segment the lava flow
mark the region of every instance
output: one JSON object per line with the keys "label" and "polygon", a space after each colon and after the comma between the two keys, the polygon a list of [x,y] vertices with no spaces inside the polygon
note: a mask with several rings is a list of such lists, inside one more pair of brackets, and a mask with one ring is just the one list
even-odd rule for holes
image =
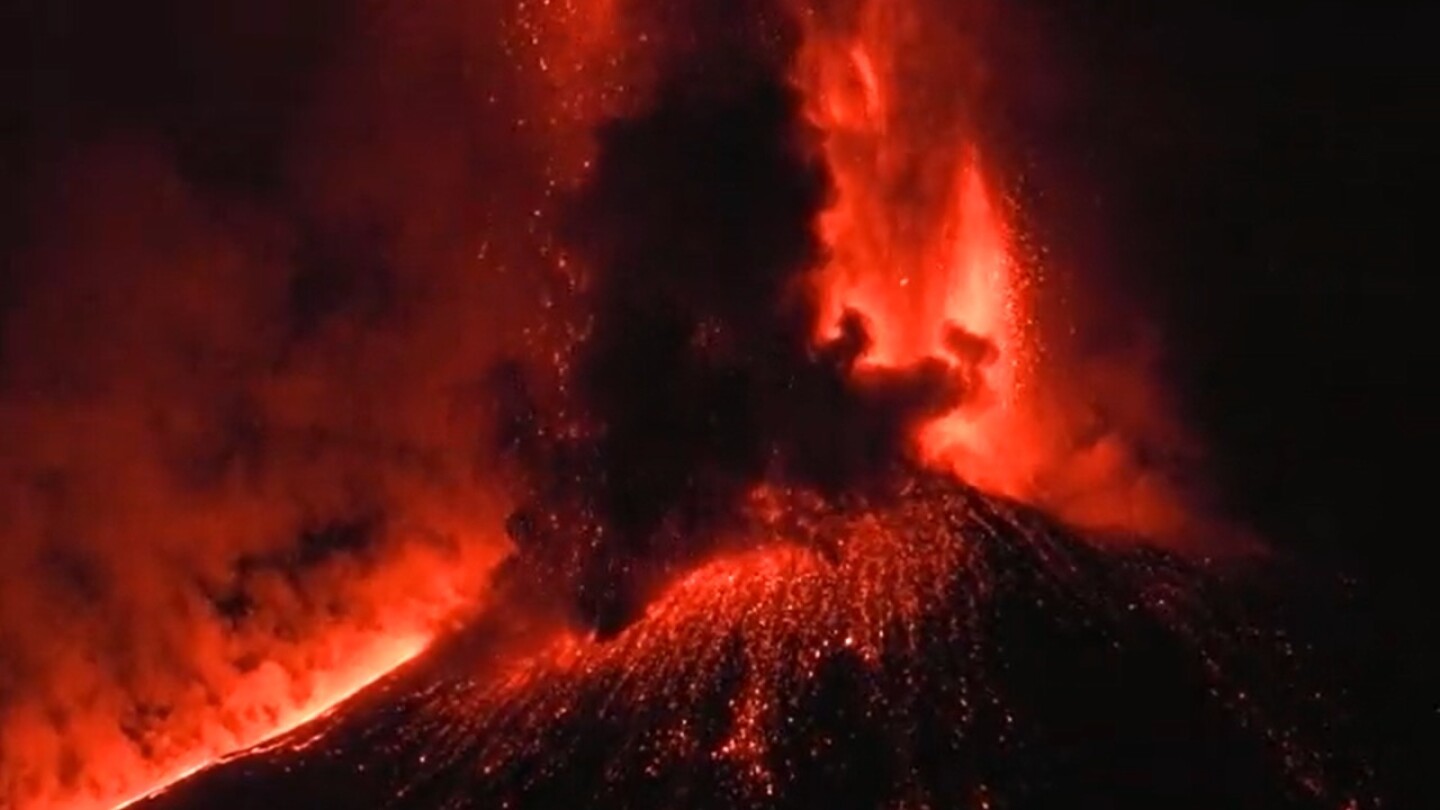
{"label": "lava flow", "polygon": [[[427,635],[418,634],[412,637],[397,635],[389,638],[388,642],[364,656],[355,656],[356,661],[342,676],[329,678],[319,684],[314,699],[304,702],[293,712],[277,716],[263,738],[249,741],[251,752],[264,751],[272,739],[281,737],[323,716],[416,656],[430,640]],[[181,766],[174,772],[164,777],[164,783],[179,781],[222,760],[207,757],[191,764]],[[151,793],[153,789],[112,806],[119,810],[133,805]],[[91,802],[91,806],[104,807],[100,802]]]}

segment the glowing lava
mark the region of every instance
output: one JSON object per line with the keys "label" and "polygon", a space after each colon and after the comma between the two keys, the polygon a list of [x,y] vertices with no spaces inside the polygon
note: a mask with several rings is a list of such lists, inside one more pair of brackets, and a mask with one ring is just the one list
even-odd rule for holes
{"label": "glowing lava", "polygon": [[[249,753],[261,753],[271,749],[272,742],[333,712],[352,697],[412,659],[422,651],[432,639],[428,634],[384,636],[362,654],[353,657],[337,670],[317,673],[310,697],[276,712],[267,731],[259,736],[238,738],[234,750]],[[71,801],[66,805],[74,810],[110,807],[121,810],[159,796],[172,786],[203,770],[225,761],[229,757],[212,755],[177,764],[173,770],[156,780],[156,785],[139,794],[115,803],[110,800]]]}
{"label": "glowing lava", "polygon": [[[256,755],[214,770],[149,809],[265,807],[279,800],[414,810],[587,805],[593,807],[848,807],[1067,806],[1131,806],[1321,808],[1345,798],[1327,754],[1296,719],[1307,698],[1292,693],[1283,635],[1266,636],[1229,602],[1215,578],[1169,554],[1097,550],[1031,509],[983,495],[945,476],[917,475],[890,496],[835,507],[794,493],[765,493],[786,517],[780,524],[758,515],[749,529],[774,541],[761,549],[724,555],[693,569],[658,597],[641,618],[609,642],[558,631],[521,646],[495,641],[509,619],[496,615],[472,630],[472,640],[437,652],[425,669],[385,683],[364,710],[335,716]],[[1183,776],[1211,770],[1226,775],[1199,786]]]}
{"label": "glowing lava", "polygon": [[[1144,534],[1154,541],[1213,548],[1234,531],[1199,521],[1183,476],[1152,461],[1157,458],[1185,458],[1193,475],[1197,456],[1192,438],[1174,421],[1145,351],[1103,357],[1069,354],[1057,326],[1038,323],[1035,303],[1044,270],[1021,230],[1002,167],[994,164],[985,136],[984,108],[1004,66],[986,63],[982,42],[1000,23],[986,2],[941,3],[924,0],[863,0],[834,4],[791,1],[805,34],[792,77],[807,99],[807,116],[824,134],[824,152],[837,195],[817,225],[829,252],[820,291],[827,315],[822,329],[832,328],[843,309],[856,308],[871,321],[874,343],[869,362],[892,365],[927,356],[948,357],[976,384],[959,410],[930,424],[916,437],[928,462],[984,489],[1036,504],[1079,526]],[[964,344],[957,349],[951,327],[963,329]],[[1072,324],[1086,324],[1085,313],[1071,313]]]}
{"label": "glowing lava", "polygon": [[967,399],[965,409],[929,426],[922,442],[928,457],[981,487],[1022,496],[1032,471],[1018,468],[1016,446],[1026,438],[1015,423],[1033,373],[1034,332],[1028,328],[1025,270],[1013,257],[1012,229],[996,199],[996,187],[977,140],[975,122],[966,114],[966,89],[954,85],[938,93],[935,84],[962,78],[964,52],[943,53],[948,23],[930,17],[922,3],[859,2],[848,19],[807,6],[799,12],[808,30],[794,78],[807,96],[809,117],[826,135],[824,151],[837,188],[836,200],[818,224],[829,251],[823,294],[831,324],[846,307],[859,310],[872,321],[874,342],[870,362],[891,365],[955,353],[944,337],[953,325],[989,344],[987,354],[957,359],[976,366],[984,387],[980,396]]}

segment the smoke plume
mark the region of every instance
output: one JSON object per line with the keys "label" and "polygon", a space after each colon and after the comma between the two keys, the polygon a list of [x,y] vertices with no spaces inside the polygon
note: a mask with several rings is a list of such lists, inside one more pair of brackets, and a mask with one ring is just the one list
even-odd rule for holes
{"label": "smoke plume", "polygon": [[528,143],[508,125],[522,105],[513,75],[487,65],[508,21],[464,3],[292,10],[282,3],[230,4],[201,13],[186,4],[150,3],[123,20],[82,3],[61,26],[35,75],[69,82],[28,118],[25,222],[15,228],[0,299],[0,808],[103,806],[149,786],[171,769],[246,745],[421,642],[451,610],[482,598],[487,568],[509,547],[485,458],[483,371],[516,345],[520,313],[536,310],[520,238],[543,182]]}
{"label": "smoke plume", "polygon": [[[606,632],[628,620],[652,582],[668,566],[693,561],[741,511],[741,500],[760,482],[805,488],[831,498],[878,482],[909,457],[916,424],[955,407],[968,389],[956,364],[979,362],[987,354],[956,333],[954,357],[880,369],[862,365],[871,341],[861,314],[848,313],[836,338],[816,345],[820,326],[816,284],[823,257],[815,222],[832,195],[816,132],[805,122],[800,95],[788,81],[796,34],[764,3],[709,9],[667,29],[689,44],[666,68],[649,108],[601,127],[595,167],[568,205],[569,244],[585,269],[579,294],[587,319],[563,375],[563,402],[549,418],[521,395],[507,433],[529,476],[531,501],[510,522],[518,544],[569,578],[585,619]],[[697,50],[685,33],[703,29],[705,47]]]}

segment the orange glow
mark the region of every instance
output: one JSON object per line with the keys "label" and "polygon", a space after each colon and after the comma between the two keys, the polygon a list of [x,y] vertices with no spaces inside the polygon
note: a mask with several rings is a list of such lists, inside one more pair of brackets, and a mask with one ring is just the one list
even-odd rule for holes
{"label": "orange glow", "polygon": [[[791,77],[804,96],[808,118],[824,134],[823,148],[836,196],[816,224],[829,256],[820,276],[821,331],[828,334],[846,308],[858,310],[869,319],[874,343],[865,362],[892,366],[928,356],[954,357],[944,335],[953,325],[990,343],[994,358],[955,358],[971,368],[972,389],[961,408],[923,430],[919,449],[926,460],[990,491],[1039,503],[1087,525],[1168,529],[1166,521],[1136,519],[1131,465],[1121,444],[1076,449],[1085,395],[1042,371],[1043,343],[1031,301],[1037,268],[1024,261],[1003,181],[983,148],[975,100],[985,79],[970,39],[982,35],[982,3],[941,4],[915,0],[865,0],[836,4],[786,0],[803,33]],[[589,126],[644,99],[653,57],[664,47],[642,7],[626,10],[612,0],[520,3],[513,42],[542,118],[554,190],[572,185],[590,166]],[[1110,460],[1099,465],[1120,484],[1093,475],[1097,454]]]}
{"label": "orange glow", "polygon": [[417,632],[379,638],[359,652],[348,656],[333,670],[315,673],[313,687],[308,697],[292,705],[272,708],[270,721],[239,733],[228,748],[204,753],[196,752],[150,782],[150,787],[118,802],[109,798],[96,798],[89,801],[69,800],[60,805],[75,810],[86,810],[110,807],[119,810],[166,791],[170,786],[212,765],[225,760],[230,751],[251,748],[264,751],[269,741],[278,741],[292,731],[334,710],[354,695],[418,655],[431,640],[427,634]]}
{"label": "orange glow", "polygon": [[934,48],[915,3],[864,2],[852,28],[832,30],[822,14],[808,9],[803,16],[810,27],[796,78],[808,96],[810,118],[826,134],[825,151],[837,188],[837,199],[818,224],[830,255],[822,292],[826,324],[834,324],[845,307],[859,310],[871,320],[875,342],[870,361],[886,364],[951,354],[944,344],[946,326],[955,325],[992,343],[999,359],[980,368],[983,385],[962,408],[925,431],[924,454],[980,486],[1012,495],[1022,494],[1024,471],[1015,467],[1015,443],[1024,439],[1016,418],[1032,373],[1033,334],[1028,328],[1024,269],[1014,260],[1012,230],[1000,205],[980,147],[963,119],[966,87],[936,95],[906,79],[904,60],[917,48]]}
{"label": "orange glow", "polygon": [[[1215,622],[1204,575],[1172,556],[1115,549],[1102,555],[1034,510],[984,495],[944,474],[922,473],[907,481],[904,498],[836,506],[800,492],[763,488],[755,493],[753,523],[739,530],[736,547],[696,565],[663,588],[636,621],[612,638],[600,640],[563,629],[488,678],[465,672],[420,700],[417,738],[422,754],[472,768],[476,780],[456,787],[468,800],[508,805],[505,778],[600,738],[607,786],[639,784],[711,766],[739,777],[724,787],[733,806],[752,806],[785,790],[787,743],[827,744],[824,732],[809,736],[804,709],[840,665],[860,675],[853,683],[867,718],[886,727],[904,758],[908,731],[920,716],[944,718],[941,726],[976,745],[1004,751],[1018,712],[1004,683],[1011,653],[997,634],[1010,605],[1042,606],[1078,628],[1152,626],[1194,645],[1212,696],[1244,724],[1283,746],[1286,772],[1292,779],[1320,779],[1317,760],[1280,719],[1246,698],[1245,674],[1222,663],[1261,655]],[[1113,637],[1118,652],[1131,636],[1119,630]],[[1096,578],[1093,566],[1103,559],[1109,575]],[[345,752],[346,741],[331,740],[332,752]],[[934,693],[923,692],[923,683],[944,684]],[[484,794],[493,773],[499,792]],[[642,782],[621,781],[639,770]]]}
{"label": "orange glow", "polygon": [[502,44],[525,88],[528,109],[513,124],[542,149],[546,159],[547,196],[579,178],[589,166],[590,154],[589,132],[595,121],[622,111],[637,72],[634,62],[645,41],[644,35],[627,40],[621,0],[544,0],[516,3],[511,12],[508,34]]}
{"label": "orange glow", "polygon": [[[874,343],[868,362],[889,365],[934,356],[954,359],[971,387],[959,409],[926,426],[918,440],[922,459],[986,490],[1040,505],[1078,526],[1143,533],[1163,542],[1188,542],[1203,534],[1212,545],[1218,532],[1197,527],[1185,493],[1166,473],[1147,462],[1144,447],[1165,454],[1194,454],[1193,441],[1171,420],[1145,347],[1130,347],[1123,356],[1087,357],[1066,354],[1060,329],[1039,323],[1035,303],[1042,269],[1029,257],[999,170],[985,153],[978,101],[996,65],[980,65],[972,43],[985,33],[984,3],[939,4],[916,0],[857,0],[842,11],[803,0],[794,0],[805,34],[793,77],[806,96],[808,117],[824,134],[823,149],[836,186],[836,198],[817,224],[829,254],[820,285],[824,332],[833,328],[847,307],[868,317]],[[988,343],[993,352],[958,358],[944,336],[953,325]]]}

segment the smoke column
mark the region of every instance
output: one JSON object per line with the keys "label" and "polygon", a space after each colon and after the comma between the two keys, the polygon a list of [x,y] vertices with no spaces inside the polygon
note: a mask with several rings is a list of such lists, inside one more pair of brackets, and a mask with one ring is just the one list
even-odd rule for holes
{"label": "smoke column", "polygon": [[415,652],[454,610],[483,601],[487,569],[506,549],[502,507],[487,474],[483,375],[489,363],[519,343],[517,312],[539,309],[523,268],[535,266],[534,247],[520,241],[543,187],[542,168],[523,136],[507,128],[522,95],[491,52],[506,23],[499,3],[299,10],[267,4],[225,4],[202,13],[183,4],[149,4],[119,22],[102,9],[79,6],[60,25],[54,59],[71,85],[67,117],[36,111],[24,223],[7,260],[0,310],[0,808],[101,807],[149,787],[165,774],[255,741]]}
{"label": "smoke column", "polygon": [[866,368],[871,339],[862,314],[845,313],[839,336],[820,344],[819,274],[824,257],[815,221],[834,195],[820,150],[820,134],[805,119],[801,96],[789,80],[799,27],[772,3],[695,4],[670,9],[666,35],[678,42],[647,109],[600,127],[594,168],[567,206],[569,242],[585,271],[577,285],[586,320],[563,381],[565,400],[558,408],[569,428],[538,418],[522,397],[522,416],[510,415],[512,451],[525,459],[534,502],[510,521],[518,542],[568,575],[589,621],[611,631],[633,611],[647,580],[667,567],[696,561],[721,529],[738,518],[744,498],[760,483],[798,486],[832,498],[881,482],[896,465],[916,462],[913,437],[920,423],[956,408],[971,388],[969,371],[989,356],[984,340],[952,327],[949,360],[929,356],[903,365]]}

